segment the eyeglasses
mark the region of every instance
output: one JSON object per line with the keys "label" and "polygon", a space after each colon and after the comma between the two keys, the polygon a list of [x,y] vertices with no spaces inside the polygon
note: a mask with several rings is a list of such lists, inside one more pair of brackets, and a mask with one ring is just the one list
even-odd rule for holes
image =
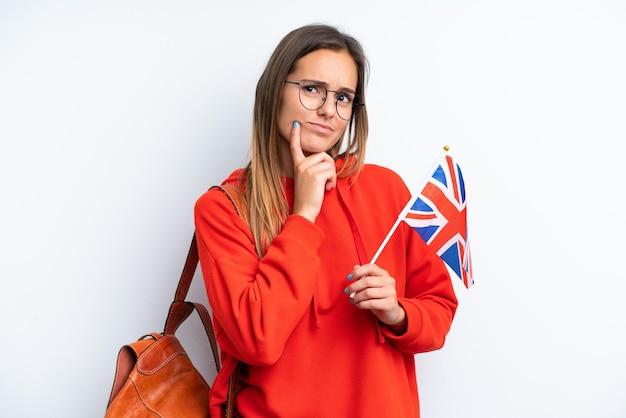
{"label": "eyeglasses", "polygon": [[336,112],[341,119],[348,121],[357,113],[354,111],[365,105],[354,101],[356,96],[353,92],[343,92],[327,89],[323,84],[312,82],[303,82],[285,81],[285,83],[292,84],[299,86],[299,99],[303,107],[308,110],[313,111],[320,109],[324,104],[329,93],[335,93]]}

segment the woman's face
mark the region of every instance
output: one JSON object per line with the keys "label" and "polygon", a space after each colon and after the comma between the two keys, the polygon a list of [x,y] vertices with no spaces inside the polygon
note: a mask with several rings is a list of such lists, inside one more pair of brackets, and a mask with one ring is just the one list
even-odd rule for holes
{"label": "woman's face", "polygon": [[[338,116],[336,102],[336,93],[328,92],[328,97],[320,108],[312,111],[305,108],[300,101],[299,94],[301,87],[295,84],[285,83],[283,89],[278,119],[279,123],[279,133],[284,144],[285,157],[289,157],[286,161],[291,161],[289,147],[290,136],[294,120],[301,124],[301,146],[305,155],[327,151],[338,142],[349,122]],[[287,81],[323,85],[329,90],[354,93],[356,89],[358,80],[357,68],[353,59],[346,50],[338,51],[326,49],[321,49],[310,53],[299,59],[296,63],[294,71],[288,75]]]}

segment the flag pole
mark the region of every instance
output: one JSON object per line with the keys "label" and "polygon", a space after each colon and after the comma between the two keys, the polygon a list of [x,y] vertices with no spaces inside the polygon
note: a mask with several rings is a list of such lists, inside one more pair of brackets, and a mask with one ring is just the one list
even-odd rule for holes
{"label": "flag pole", "polygon": [[[374,264],[380,255],[382,251],[393,234],[399,225],[402,220],[402,216],[399,216],[392,227],[383,241],[376,252],[371,261],[371,264]],[[402,213],[406,212],[404,211],[404,209]]]}
{"label": "flag pole", "polygon": [[[405,206],[401,212],[385,238],[379,247],[372,259],[370,263],[374,264],[382,252],[384,248],[399,225],[405,217],[410,208],[413,204],[413,198],[411,198]],[[438,158],[435,164],[429,173],[426,179],[426,184],[434,171],[435,168],[439,162],[440,158]],[[449,151],[449,145],[444,145],[443,149],[445,152]],[[421,188],[417,190],[421,190]]]}

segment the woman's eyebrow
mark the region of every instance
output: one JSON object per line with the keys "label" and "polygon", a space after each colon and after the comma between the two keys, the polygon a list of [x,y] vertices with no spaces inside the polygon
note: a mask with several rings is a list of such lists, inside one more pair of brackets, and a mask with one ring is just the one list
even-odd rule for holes
{"label": "woman's eyebrow", "polygon": [[[305,82],[318,84],[324,86],[327,90],[329,89],[329,85],[327,82],[319,80],[309,79],[302,79],[301,82]],[[345,93],[349,93],[356,94],[356,90],[346,87],[342,87],[337,89],[337,91]]]}

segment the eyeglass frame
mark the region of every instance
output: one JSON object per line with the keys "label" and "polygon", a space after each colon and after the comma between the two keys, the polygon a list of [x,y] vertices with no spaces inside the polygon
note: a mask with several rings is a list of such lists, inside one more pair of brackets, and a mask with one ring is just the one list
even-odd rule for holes
{"label": "eyeglass frame", "polygon": [[317,108],[311,109],[304,105],[302,101],[301,95],[302,87],[307,86],[301,82],[285,80],[284,83],[291,84],[299,86],[298,94],[299,100],[301,104],[306,110],[313,111],[319,110],[326,102],[329,93],[336,93],[335,102],[335,109],[338,117],[345,121],[352,121],[357,113],[355,110],[359,109],[366,105],[363,103],[359,103],[355,101],[358,96],[354,92],[354,99],[352,103],[351,117],[348,119],[343,118],[339,113],[338,104],[338,95],[348,93],[329,89],[321,82],[311,83],[324,88],[326,91],[326,95],[323,97],[322,102]]}

